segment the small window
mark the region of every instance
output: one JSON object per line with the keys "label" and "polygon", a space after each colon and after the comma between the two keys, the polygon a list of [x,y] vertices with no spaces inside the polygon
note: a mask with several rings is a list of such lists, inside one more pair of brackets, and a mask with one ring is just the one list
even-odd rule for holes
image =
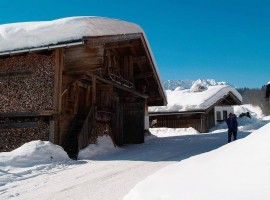
{"label": "small window", "polygon": [[223,110],[223,120],[226,120],[228,117],[227,110]]}
{"label": "small window", "polygon": [[217,120],[220,121],[218,120],[222,120],[221,115],[221,111],[216,111]]}

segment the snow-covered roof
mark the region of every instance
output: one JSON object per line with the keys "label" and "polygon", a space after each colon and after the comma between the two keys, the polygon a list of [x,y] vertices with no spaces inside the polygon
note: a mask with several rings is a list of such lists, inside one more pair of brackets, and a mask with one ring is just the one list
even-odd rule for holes
{"label": "snow-covered roof", "polygon": [[180,112],[189,111],[204,110],[210,107],[225,96],[231,93],[240,101],[242,101],[242,97],[237,91],[235,88],[229,85],[218,85],[214,86],[210,86],[205,90],[200,92],[196,92],[193,88],[184,90],[177,90],[177,87],[175,91],[167,90],[166,91],[168,101],[168,105],[166,106],[157,106],[149,107],[149,112]]}
{"label": "snow-covered roof", "polygon": [[16,23],[0,25],[0,52],[3,52],[21,49],[37,47],[60,43],[69,41],[73,41],[81,39],[85,36],[91,36],[114,35],[122,34],[139,33],[143,33],[143,30],[136,24],[114,19],[105,18],[97,17],[70,17],[51,21],[29,22]]}
{"label": "snow-covered roof", "polygon": [[164,100],[167,101],[165,93],[153,54],[146,36],[143,30],[139,25],[121,20],[99,17],[87,16],[82,17],[71,17],[49,21],[31,22],[25,22],[9,24],[0,25],[0,55],[8,54],[13,52],[17,53],[22,50],[27,51],[33,48],[46,47],[50,45],[54,45],[81,40],[85,37],[89,37],[115,35],[120,35],[141,33],[145,41],[153,63],[155,72],[159,83]]}

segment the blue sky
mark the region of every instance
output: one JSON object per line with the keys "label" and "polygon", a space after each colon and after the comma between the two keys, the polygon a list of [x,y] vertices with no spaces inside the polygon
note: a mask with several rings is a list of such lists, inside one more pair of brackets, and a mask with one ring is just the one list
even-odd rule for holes
{"label": "blue sky", "polygon": [[187,79],[195,80],[199,78],[203,79],[212,78],[218,81],[226,81],[238,87],[260,87],[270,81],[270,1],[266,0],[203,0],[169,0],[165,1],[139,0],[134,1],[120,0],[101,0],[97,1],[85,0],[56,0],[52,1],[46,0],[10,0],[1,2],[0,13],[1,13],[0,24],[29,21],[51,20],[64,17],[75,16],[100,16],[121,19],[139,24],[145,31],[149,41],[157,63],[161,76],[163,80],[174,79],[174,80]]}

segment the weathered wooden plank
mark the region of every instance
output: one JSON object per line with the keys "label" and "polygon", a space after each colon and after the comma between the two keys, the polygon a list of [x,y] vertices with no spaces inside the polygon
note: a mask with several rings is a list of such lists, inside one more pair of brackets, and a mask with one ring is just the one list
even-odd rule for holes
{"label": "weathered wooden plank", "polygon": [[75,84],[75,97],[74,106],[75,104],[74,109],[74,114],[77,114],[79,103],[79,86],[77,81]]}
{"label": "weathered wooden plank", "polygon": [[83,57],[85,58],[75,59],[66,59],[64,64],[65,66],[65,70],[73,67],[78,67],[86,65],[90,66],[93,65],[102,64],[103,62],[103,57]]}
{"label": "weathered wooden plank", "polygon": [[[66,70],[62,73],[65,75],[76,75],[78,78],[78,76],[82,76],[87,72],[93,72],[97,70],[99,70],[104,66],[102,65],[97,65],[95,66],[91,66],[91,68],[90,68],[87,66],[85,66],[79,69],[75,68]],[[68,81],[67,83],[69,83]]]}
{"label": "weathered wooden plank", "polygon": [[[53,109],[60,113],[61,113],[62,95],[61,97],[62,89],[62,82],[63,76],[62,78],[63,64],[63,49],[57,49],[55,50],[55,54],[54,77],[54,81],[53,100]],[[51,142],[58,144],[59,144],[59,121],[55,120],[57,121],[51,122],[49,123],[50,127],[49,128],[50,132],[49,137]]]}
{"label": "weathered wooden plank", "polygon": [[143,73],[135,74],[134,73],[134,78],[135,78],[139,79],[144,78],[142,79],[152,77],[154,76],[153,72],[141,72]]}
{"label": "weathered wooden plank", "polygon": [[0,71],[0,79],[8,78],[13,77],[25,77],[30,76],[34,73],[33,72],[32,70],[16,70],[12,71]]}
{"label": "weathered wooden plank", "polygon": [[22,122],[20,123],[12,123],[0,124],[0,130],[4,129],[19,128],[37,128],[37,123],[35,122]]}
{"label": "weathered wooden plank", "polygon": [[128,76],[130,81],[133,82],[134,82],[133,71],[134,71],[133,66],[133,58],[130,54],[129,56],[129,61],[128,66],[129,64],[128,69],[129,67],[129,72]]}
{"label": "weathered wooden plank", "polygon": [[122,42],[126,40],[128,40],[139,39],[143,37],[142,34],[143,33],[131,33],[133,34],[128,34],[110,35],[105,36],[89,37],[83,37],[85,44],[93,46],[107,44],[105,43]]}
{"label": "weathered wooden plank", "polygon": [[92,74],[89,74],[89,76],[93,76],[97,78],[96,79],[104,83],[107,83],[112,85],[117,88],[127,92],[129,92],[135,95],[136,96],[143,98],[148,98],[149,96],[136,91],[132,89],[126,87],[119,84],[103,78]]}
{"label": "weathered wooden plank", "polygon": [[50,116],[54,115],[59,114],[59,112],[55,110],[43,110],[45,111],[33,112],[14,112],[4,113],[0,113],[0,117],[35,117]]}
{"label": "weathered wooden plank", "polygon": [[147,57],[145,56],[140,56],[136,57],[133,57],[133,62],[136,63],[144,63],[148,61]]}
{"label": "weathered wooden plank", "polygon": [[132,40],[128,41],[122,42],[109,43],[105,44],[104,47],[106,49],[120,48],[124,48],[134,46],[141,45],[141,41],[139,40]]}
{"label": "weathered wooden plank", "polygon": [[103,46],[95,47],[95,48],[87,46],[82,46],[84,47],[77,47],[69,48],[65,49],[64,54],[65,58],[70,56],[74,57],[72,56],[86,56],[84,55],[93,56],[102,56],[104,51],[103,48]]}
{"label": "weathered wooden plank", "polygon": [[96,89],[97,91],[96,86],[97,86],[96,81],[96,76],[91,76],[92,82],[92,103],[95,104],[96,104],[96,91],[97,93]]}

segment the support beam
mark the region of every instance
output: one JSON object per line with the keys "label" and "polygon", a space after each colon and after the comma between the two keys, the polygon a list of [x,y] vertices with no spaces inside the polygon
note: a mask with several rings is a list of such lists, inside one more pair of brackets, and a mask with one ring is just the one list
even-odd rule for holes
{"label": "support beam", "polygon": [[[56,112],[61,113],[62,101],[62,95],[61,97],[62,91],[62,86],[63,58],[63,49],[61,48],[55,50],[55,66],[54,70],[55,70],[54,80],[54,84],[53,103],[53,110],[58,111]],[[59,121],[54,121],[54,120],[50,122],[50,131],[49,140],[53,143],[58,144],[59,142]]]}
{"label": "support beam", "polygon": [[146,56],[140,56],[138,57],[133,57],[133,62],[136,63],[146,63],[148,60]]}
{"label": "support beam", "polygon": [[143,72],[145,73],[136,74],[135,73],[134,78],[140,79],[143,78],[147,78],[152,77],[155,75],[151,72]]}
{"label": "support beam", "polygon": [[93,74],[88,74],[88,76],[92,78],[95,77],[96,79],[97,80],[102,82],[105,83],[112,85],[117,88],[124,91],[129,92],[133,94],[138,97],[143,98],[149,98],[149,96],[138,92],[134,90],[131,89],[119,84],[109,80],[103,78],[95,75]]}
{"label": "support beam", "polygon": [[109,43],[105,44],[104,48],[107,49],[122,48],[128,47],[141,45],[141,42],[138,40],[128,40],[130,41],[121,42]]}
{"label": "support beam", "polygon": [[128,34],[114,35],[108,36],[110,35],[105,36],[89,37],[84,37],[83,39],[85,44],[93,46],[103,45],[107,43],[120,42],[127,41],[131,40],[138,39],[142,38],[142,33],[131,33],[133,34]]}
{"label": "support beam", "polygon": [[92,89],[93,87],[92,94],[92,102],[95,106],[96,102],[96,76],[92,75],[91,75],[92,83]]}

